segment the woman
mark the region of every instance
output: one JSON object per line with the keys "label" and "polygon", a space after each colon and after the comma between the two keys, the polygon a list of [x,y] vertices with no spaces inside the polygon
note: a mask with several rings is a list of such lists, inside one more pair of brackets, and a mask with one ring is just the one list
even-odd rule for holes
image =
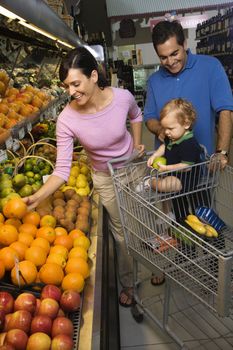
{"label": "woman", "polygon": [[[111,229],[116,243],[120,281],[123,287],[119,299],[119,303],[124,306],[129,306],[134,302],[132,292],[131,261],[126,249],[112,180],[108,170],[107,162],[111,159],[123,156],[130,156],[134,149],[139,150],[139,157],[144,153],[144,147],[141,143],[142,114],[132,94],[126,90],[109,87],[103,75],[99,70],[97,62],[90,52],[85,47],[78,47],[68,53],[60,65],[59,76],[71,98],[71,100],[58,117],[56,130],[57,144],[57,156],[56,165],[53,173],[45,184],[33,195],[25,199],[29,209],[33,209],[43,200],[58,189],[68,179],[72,162],[73,140],[78,138],[91,160],[94,188],[99,194],[101,200],[108,212],[110,219]],[[128,115],[131,121],[132,135],[127,131],[126,122]]]}

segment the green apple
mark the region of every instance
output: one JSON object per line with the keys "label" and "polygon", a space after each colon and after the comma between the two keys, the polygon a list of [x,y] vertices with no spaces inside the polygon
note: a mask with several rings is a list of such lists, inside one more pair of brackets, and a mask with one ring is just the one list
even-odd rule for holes
{"label": "green apple", "polygon": [[162,165],[166,165],[167,161],[165,157],[159,157],[155,158],[152,164],[152,167],[158,170],[159,168],[158,163],[161,163]]}

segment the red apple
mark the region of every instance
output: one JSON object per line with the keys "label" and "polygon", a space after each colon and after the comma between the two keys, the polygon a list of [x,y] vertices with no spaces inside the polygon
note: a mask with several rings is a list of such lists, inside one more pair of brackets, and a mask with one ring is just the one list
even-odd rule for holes
{"label": "red apple", "polygon": [[64,334],[62,334],[55,336],[52,340],[51,346],[51,350],[72,350],[74,345],[73,343],[73,339],[70,337]]}
{"label": "red apple", "polygon": [[8,329],[6,330],[16,329],[20,329],[27,333],[29,332],[31,324],[32,317],[29,311],[23,310],[18,310],[12,314],[8,323]]}
{"label": "red apple", "polygon": [[27,345],[28,337],[26,333],[23,330],[19,329],[12,329],[7,332],[4,342],[4,344],[8,344],[12,345],[15,349],[16,350],[25,350]]}
{"label": "red apple", "polygon": [[4,310],[0,310],[0,332],[4,329],[5,317],[5,311]]}
{"label": "red apple", "polygon": [[52,320],[49,316],[45,315],[36,315],[32,320],[31,324],[31,328],[30,332],[31,334],[39,332],[41,332],[45,333],[49,335],[51,334],[52,326]]}
{"label": "red apple", "polygon": [[38,315],[46,315],[53,319],[57,317],[58,311],[59,309],[59,305],[57,301],[51,298],[47,298],[42,300],[38,311]]}
{"label": "red apple", "polygon": [[36,308],[34,314],[34,316],[38,314],[39,309],[41,302],[41,301],[38,297],[36,300]]}
{"label": "red apple", "polygon": [[9,329],[9,322],[11,318],[11,317],[13,314],[14,313],[10,313],[6,315],[5,316],[4,331],[8,331]]}
{"label": "red apple", "polygon": [[67,290],[63,292],[60,299],[60,305],[62,309],[66,312],[72,312],[77,311],[80,306],[81,299],[79,293],[73,290]]}
{"label": "red apple", "polygon": [[12,295],[10,293],[6,292],[0,292],[0,310],[4,310],[6,315],[7,314],[13,312],[14,304],[14,299]]}
{"label": "red apple", "polygon": [[59,302],[62,293],[59,287],[58,287],[54,285],[47,285],[42,289],[41,294],[41,300],[45,299],[46,298],[51,298]]}
{"label": "red apple", "polygon": [[26,350],[50,350],[51,342],[51,338],[46,334],[41,332],[37,332],[29,336],[27,345]]}
{"label": "red apple", "polygon": [[61,334],[65,334],[71,337],[73,337],[73,325],[71,321],[71,320],[66,317],[58,317],[53,321],[52,330],[52,338],[53,338],[57,335]]}
{"label": "red apple", "polygon": [[4,342],[7,332],[4,332],[0,333],[0,346],[4,344]]}
{"label": "red apple", "polygon": [[23,310],[29,311],[32,315],[35,311],[36,309],[36,298],[33,294],[29,293],[22,293],[15,299],[14,306],[14,311]]}

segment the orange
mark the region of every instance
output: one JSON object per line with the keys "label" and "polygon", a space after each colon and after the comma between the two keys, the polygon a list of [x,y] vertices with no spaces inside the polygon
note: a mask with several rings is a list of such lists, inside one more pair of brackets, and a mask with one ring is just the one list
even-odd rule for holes
{"label": "orange", "polygon": [[0,279],[2,279],[4,277],[5,273],[5,266],[2,260],[0,260]]}
{"label": "orange", "polygon": [[5,224],[0,227],[0,245],[7,246],[8,246],[12,243],[18,239],[18,232],[16,228],[12,225]]}
{"label": "orange", "polygon": [[80,293],[83,290],[85,282],[83,277],[80,273],[76,272],[77,273],[70,273],[65,276],[62,282],[62,289],[65,290],[74,290]]}
{"label": "orange", "polygon": [[5,219],[2,213],[0,213],[0,223],[3,223]]}
{"label": "orange", "polygon": [[69,236],[74,240],[74,239],[79,237],[81,236],[85,236],[85,233],[79,229],[73,229],[73,230],[69,232]]}
{"label": "orange", "polygon": [[83,258],[79,257],[77,258],[72,258],[68,259],[65,269],[66,274],[74,272],[80,272],[83,277],[85,280],[88,276],[89,278],[90,273],[88,264]]}
{"label": "orange", "polygon": [[18,253],[19,261],[24,260],[25,254],[25,252],[28,247],[27,245],[22,242],[18,241],[14,242],[9,246],[12,248]]}
{"label": "orange", "polygon": [[4,264],[6,270],[8,271],[12,269],[14,267],[15,263],[19,258],[17,253],[13,248],[9,247],[5,247],[0,250],[0,260],[2,260]]}
{"label": "orange", "polygon": [[30,284],[34,282],[35,282],[37,275],[37,271],[36,266],[30,261],[24,260],[20,262],[19,261],[17,268],[14,267],[11,272],[11,278],[12,282],[14,285],[18,285],[22,286],[26,284]]}
{"label": "orange", "polygon": [[56,227],[55,229],[56,237],[66,235],[68,235],[68,233],[66,229],[62,227]]}
{"label": "orange", "polygon": [[53,227],[47,226],[42,226],[44,227],[40,227],[37,231],[36,237],[41,237],[47,239],[49,243],[53,243],[56,237],[56,235]]}
{"label": "orange", "polygon": [[56,224],[56,218],[51,215],[48,214],[43,216],[42,217],[40,220],[40,227],[47,226],[49,226],[55,228]]}
{"label": "orange", "polygon": [[22,242],[23,243],[29,247],[32,243],[33,239],[33,236],[31,234],[22,232],[20,233],[19,233],[18,237],[18,241]]}
{"label": "orange", "polygon": [[59,265],[63,268],[66,266],[66,260],[63,255],[59,254],[58,254],[52,253],[54,254],[49,254],[47,258],[46,263],[55,263]]}
{"label": "orange", "polygon": [[89,249],[90,245],[90,240],[85,236],[81,236],[79,237],[74,239],[73,245],[74,247],[78,246],[82,247],[87,250]]}
{"label": "orange", "polygon": [[25,255],[25,259],[29,261],[32,261],[35,265],[35,266],[39,267],[43,265],[46,261],[47,256],[46,251],[42,248],[38,246],[32,246],[26,250]]}
{"label": "orange", "polygon": [[55,245],[53,246],[52,246],[49,253],[52,254],[58,254],[62,255],[66,260],[68,257],[68,249],[65,247],[61,245]]}
{"label": "orange", "polygon": [[65,247],[69,250],[73,247],[73,241],[71,237],[67,236],[60,236],[56,238],[54,242],[54,245],[61,245]]}
{"label": "orange", "polygon": [[69,253],[68,257],[71,258],[75,258],[80,257],[84,259],[86,262],[88,258],[88,256],[87,252],[83,247],[77,246],[73,248],[72,248]]}
{"label": "orange", "polygon": [[32,224],[38,227],[40,222],[40,216],[38,212],[34,211],[29,211],[31,212],[27,212],[26,215],[24,215],[22,219],[23,223],[27,223]]}
{"label": "orange", "polygon": [[27,206],[23,201],[21,198],[15,197],[11,199],[3,206],[3,213],[5,217],[10,218],[16,218],[20,219],[26,214],[27,210]]}
{"label": "orange", "polygon": [[39,237],[35,239],[34,239],[31,244],[31,247],[35,246],[43,248],[46,252],[48,254],[50,250],[50,246],[49,242],[45,238]]}
{"label": "orange", "polygon": [[18,229],[19,232],[29,233],[30,234],[34,237],[36,236],[37,231],[37,227],[33,224],[27,223],[23,223],[25,224],[21,224],[21,225]]}
{"label": "orange", "polygon": [[42,283],[49,284],[53,284],[58,286],[61,284],[64,277],[64,273],[62,267],[55,263],[47,263],[43,265],[39,271],[39,278]]}
{"label": "orange", "polygon": [[5,222],[5,224],[9,224],[15,226],[17,230],[19,227],[19,225],[20,227],[22,223],[19,219],[15,218],[10,218],[12,219],[7,219]]}

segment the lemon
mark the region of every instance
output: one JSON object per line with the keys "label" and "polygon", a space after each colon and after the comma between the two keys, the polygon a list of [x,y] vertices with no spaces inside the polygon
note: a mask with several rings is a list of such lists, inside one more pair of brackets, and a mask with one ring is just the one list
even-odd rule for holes
{"label": "lemon", "polygon": [[77,178],[77,180],[83,180],[87,181],[86,175],[82,174],[79,174]]}
{"label": "lemon", "polygon": [[86,188],[78,188],[77,190],[76,188],[76,193],[80,195],[81,196],[87,196],[88,194]]}
{"label": "lemon", "polygon": [[69,176],[67,183],[68,186],[75,186],[76,182],[76,178],[73,176]]}
{"label": "lemon", "polygon": [[89,168],[85,165],[83,165],[80,170],[81,174],[87,175],[89,172]]}
{"label": "lemon", "polygon": [[78,166],[74,166],[71,168],[70,175],[76,178],[79,174],[80,172],[80,168]]}
{"label": "lemon", "polygon": [[83,179],[77,179],[76,183],[76,187],[79,188],[85,188],[87,186],[87,182],[85,178],[85,180]]}

